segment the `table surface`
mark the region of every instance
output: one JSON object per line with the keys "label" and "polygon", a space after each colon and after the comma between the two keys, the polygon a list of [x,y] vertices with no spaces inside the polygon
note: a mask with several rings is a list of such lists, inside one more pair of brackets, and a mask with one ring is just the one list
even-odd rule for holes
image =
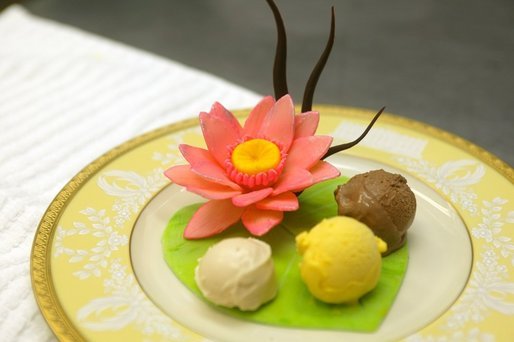
{"label": "table surface", "polygon": [[[373,0],[291,1],[277,0],[285,21],[288,38],[288,66],[289,90],[299,103],[306,80],[328,37],[330,6],[334,4],[336,11],[336,42],[331,56],[318,84],[314,102],[377,109],[386,105],[387,111],[425,122],[461,136],[486,149],[514,166],[514,113],[514,19],[514,2],[503,0],[410,1],[406,0],[383,1]],[[139,1],[133,0],[28,0],[20,2],[34,14],[68,24],[134,46],[206,71],[262,94],[272,94],[271,74],[276,36],[272,15],[264,0],[243,1],[231,0],[202,1],[154,0]]]}

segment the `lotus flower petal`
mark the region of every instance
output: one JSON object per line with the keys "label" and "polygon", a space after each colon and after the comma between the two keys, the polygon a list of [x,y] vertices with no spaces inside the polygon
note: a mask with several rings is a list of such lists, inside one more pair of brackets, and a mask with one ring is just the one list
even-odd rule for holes
{"label": "lotus flower petal", "polygon": [[247,193],[238,195],[233,198],[232,201],[234,205],[240,207],[244,207],[248,206],[265,198],[270,195],[273,190],[272,188],[265,188],[260,190],[254,191]]}
{"label": "lotus flower petal", "polygon": [[275,185],[274,190],[272,193],[273,196],[289,191],[300,191],[313,184],[313,178],[310,172],[301,168],[291,167],[283,172],[278,181]]}
{"label": "lotus flower petal", "polygon": [[242,223],[252,234],[257,236],[261,236],[268,232],[272,228],[281,222],[283,218],[283,211],[262,210],[258,209],[254,206],[250,206],[245,209],[241,217]]}
{"label": "lotus flower petal", "polygon": [[236,190],[227,186],[211,182],[191,171],[191,167],[188,165],[178,165],[180,166],[175,166],[165,171],[165,175],[176,184],[184,186],[190,191],[206,198],[211,199],[222,199],[231,198],[242,193],[240,190]]}
{"label": "lotus flower petal", "polygon": [[244,210],[244,208],[235,207],[230,199],[224,200],[212,200],[202,205],[195,213],[188,224],[184,232],[184,237],[188,239],[196,239],[208,237],[219,233],[223,231],[239,220]]}
{"label": "lotus flower petal", "polygon": [[263,124],[264,120],[272,108],[275,103],[274,97],[268,96],[262,99],[252,110],[249,115],[249,116],[245,122],[244,129],[244,134],[249,136],[256,137],[260,129]]}
{"label": "lotus flower petal", "polygon": [[323,181],[337,177],[340,175],[340,171],[335,167],[329,163],[324,161],[319,161],[319,162],[315,164],[316,165],[309,170],[309,171],[312,175],[313,179],[313,183],[317,183]]}
{"label": "lotus flower petal", "polygon": [[327,151],[332,141],[332,137],[328,136],[308,136],[295,139],[288,154],[285,169],[292,166],[307,169],[308,169],[315,165]]}
{"label": "lotus flower petal", "polygon": [[214,157],[220,165],[223,165],[225,160],[228,156],[228,151],[227,146],[230,146],[234,144],[242,137],[243,129],[235,117],[219,103],[215,103],[209,113],[204,112],[200,113],[200,121],[203,134],[209,151]]}
{"label": "lotus flower petal", "polygon": [[319,121],[319,113],[310,111],[311,112],[306,112],[299,114],[295,115],[295,133],[294,138],[296,139],[300,137],[309,136],[313,136],[317,128]]}
{"label": "lotus flower petal", "polygon": [[299,208],[299,204],[297,196],[292,192],[285,192],[273,197],[269,197],[262,200],[256,203],[256,208],[263,210],[289,211],[294,211]]}
{"label": "lotus flower petal", "polygon": [[[240,219],[248,230],[255,235],[261,236],[282,221],[284,211],[298,210],[299,202],[294,192],[300,191],[318,182],[339,176],[339,172],[335,167],[321,160],[329,148],[333,138],[326,136],[314,136],[319,120],[319,114],[315,112],[307,112],[295,115],[293,101],[288,94],[276,101],[271,97],[264,97],[251,112],[243,128],[235,117],[219,103],[214,104],[209,113],[200,112],[200,122],[207,149],[180,144],[180,150],[189,164],[170,168],[165,173],[172,181],[210,200],[198,209],[186,228],[184,236],[189,239],[196,239],[218,234]],[[253,139],[267,140],[276,150],[275,144],[280,150],[278,164],[268,162],[260,149],[264,143]],[[240,154],[242,148],[249,148],[248,154],[258,164],[258,168],[244,169],[245,161]]]}
{"label": "lotus flower petal", "polygon": [[266,116],[259,132],[259,136],[269,139],[279,144],[283,150],[287,151],[290,147],[294,134],[294,105],[290,95],[285,95],[277,101],[273,107]]}
{"label": "lotus flower petal", "polygon": [[204,149],[184,144],[180,144],[179,148],[185,159],[190,163],[192,171],[205,178],[213,182],[228,186],[236,190],[241,190],[240,186],[230,180],[225,171],[216,161],[208,151]]}

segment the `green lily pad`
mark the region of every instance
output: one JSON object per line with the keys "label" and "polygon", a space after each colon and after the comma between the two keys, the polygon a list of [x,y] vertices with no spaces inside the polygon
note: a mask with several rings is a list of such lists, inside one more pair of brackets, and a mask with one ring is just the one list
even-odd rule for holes
{"label": "green lily pad", "polygon": [[[370,332],[378,328],[389,310],[400,288],[408,264],[408,250],[407,246],[383,258],[381,277],[375,289],[361,298],[357,304],[351,305],[344,304],[336,305],[323,303],[312,296],[301,279],[298,265],[301,259],[296,250],[295,235],[311,228],[322,219],[337,215],[337,208],[333,195],[336,186],[345,182],[346,178],[342,177],[317,184],[304,191],[300,196],[300,209],[295,212],[286,213],[283,222],[260,239],[271,245],[279,287],[278,293],[275,299],[253,312],[245,312],[213,305],[217,309],[231,316],[258,323],[287,327],[295,327]],[[203,256],[209,247],[221,240],[232,237],[249,237],[250,235],[240,223],[234,225],[221,234],[203,240],[187,240],[183,238],[183,230],[200,204],[195,204],[181,209],[170,220],[162,238],[162,245],[166,262],[178,278],[194,293],[200,298],[204,299],[194,280],[194,271],[198,259]]]}

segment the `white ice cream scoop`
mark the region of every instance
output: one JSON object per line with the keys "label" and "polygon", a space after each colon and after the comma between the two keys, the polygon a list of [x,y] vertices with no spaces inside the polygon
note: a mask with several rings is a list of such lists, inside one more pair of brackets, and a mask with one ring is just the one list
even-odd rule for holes
{"label": "white ice cream scoop", "polygon": [[244,311],[254,310],[275,297],[277,290],[277,284],[270,246],[266,243],[253,238],[230,238],[221,241],[210,247],[203,257],[199,261],[198,265],[195,270],[195,279],[198,286],[204,296],[213,303],[230,308],[237,307]]}

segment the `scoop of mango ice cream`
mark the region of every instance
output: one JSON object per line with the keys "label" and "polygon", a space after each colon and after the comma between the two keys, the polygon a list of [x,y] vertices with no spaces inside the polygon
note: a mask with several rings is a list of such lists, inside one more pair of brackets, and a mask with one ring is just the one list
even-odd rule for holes
{"label": "scoop of mango ice cream", "polygon": [[303,256],[300,266],[301,276],[312,295],[323,302],[336,304],[343,303],[354,303],[362,296],[372,290],[378,282],[381,270],[381,253],[387,250],[387,246],[385,242],[374,235],[372,231],[364,224],[350,217],[339,216],[323,220],[308,232],[303,232],[296,237],[297,250]]}

